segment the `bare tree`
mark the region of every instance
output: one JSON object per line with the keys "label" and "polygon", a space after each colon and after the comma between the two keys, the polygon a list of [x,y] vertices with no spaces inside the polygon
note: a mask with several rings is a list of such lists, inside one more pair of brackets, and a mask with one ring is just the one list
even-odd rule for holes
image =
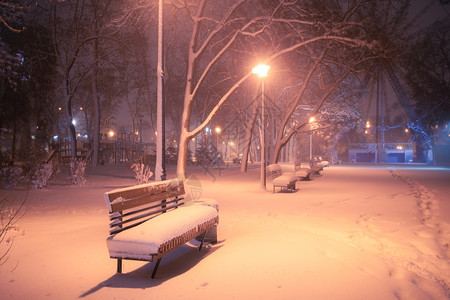
{"label": "bare tree", "polygon": [[[181,128],[177,175],[181,177],[185,177],[188,144],[189,140],[205,128],[219,109],[228,99],[252,74],[249,67],[247,72],[241,72],[232,78],[222,78],[218,75],[220,71],[217,67],[220,60],[229,58],[231,50],[235,50],[238,44],[253,43],[262,39],[276,26],[289,27],[289,35],[284,35],[277,48],[265,55],[264,62],[269,62],[279,60],[285,55],[307,49],[312,46],[331,42],[356,48],[374,49],[377,44],[365,41],[361,31],[361,26],[353,21],[339,20],[338,25],[330,21],[323,24],[312,19],[314,14],[306,14],[308,7],[301,7],[301,3],[291,2],[287,3],[283,1],[274,6],[269,5],[268,9],[243,0],[230,2],[228,8],[221,15],[217,15],[217,10],[213,10],[207,5],[207,1],[201,1],[197,7],[186,6],[193,23],[193,28],[189,47],[187,77],[184,99],[184,105]],[[210,110],[206,118],[199,126],[192,128],[191,120],[192,108],[204,85],[211,76],[218,80],[222,81],[224,88],[214,107]],[[280,9],[290,9],[294,6],[298,8],[294,19],[287,16],[278,17]],[[255,61],[255,59],[249,56],[248,60]],[[356,31],[352,34],[348,34],[352,30]],[[305,18],[299,17],[305,14]]]}
{"label": "bare tree", "polygon": [[5,246],[5,250],[0,250],[0,267],[7,262],[9,258],[9,253],[13,245],[14,235],[10,233],[15,230],[16,231],[18,230],[17,223],[23,215],[22,209],[27,197],[26,195],[24,199],[19,205],[14,205],[12,200],[8,197],[8,193],[4,195],[0,196],[0,246]]}
{"label": "bare tree", "polygon": [[[70,138],[71,146],[71,157],[74,161],[76,154],[76,130],[74,125],[73,111],[78,108],[74,104],[86,94],[90,95],[92,104],[85,107],[91,110],[90,115],[93,120],[92,132],[88,132],[93,140],[93,165],[97,166],[99,161],[100,131],[102,120],[101,112],[107,101],[111,106],[121,91],[118,87],[117,79],[119,75],[115,69],[114,54],[121,43],[117,27],[111,26],[111,22],[121,14],[124,2],[107,2],[96,0],[83,1],[79,0],[62,1],[50,1],[47,7],[42,6],[42,12],[47,12],[52,33],[53,54],[58,63],[59,87],[58,92],[62,94],[64,115]],[[104,111],[114,111],[114,107]]]}

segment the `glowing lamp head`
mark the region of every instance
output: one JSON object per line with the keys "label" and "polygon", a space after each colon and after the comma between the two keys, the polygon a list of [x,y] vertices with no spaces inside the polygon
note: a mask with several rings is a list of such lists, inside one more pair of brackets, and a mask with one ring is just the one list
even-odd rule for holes
{"label": "glowing lamp head", "polygon": [[270,68],[270,66],[263,64],[259,64],[252,69],[252,73],[257,75],[261,78],[263,77],[267,77],[268,71]]}
{"label": "glowing lamp head", "polygon": [[221,128],[220,127],[216,127],[215,130],[218,135],[221,131]]}
{"label": "glowing lamp head", "polygon": [[309,123],[315,122],[315,117],[313,116],[309,119]]}
{"label": "glowing lamp head", "polygon": [[110,138],[114,137],[114,130],[113,132],[112,130],[108,132],[109,137],[112,137]]}

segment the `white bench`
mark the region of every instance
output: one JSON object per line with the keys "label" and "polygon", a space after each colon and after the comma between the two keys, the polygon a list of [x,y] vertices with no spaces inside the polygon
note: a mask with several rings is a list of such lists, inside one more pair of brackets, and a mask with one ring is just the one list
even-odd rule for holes
{"label": "white bench", "polygon": [[271,176],[272,176],[273,180],[272,179],[273,187],[273,192],[275,192],[275,187],[285,188],[289,190],[295,191],[296,187],[295,186],[296,180],[297,182],[297,177],[294,173],[290,172],[283,173],[282,170],[281,166],[278,164],[272,164],[267,166],[268,171]]}
{"label": "white bench", "polygon": [[[106,200],[110,215],[110,236],[106,240],[110,257],[117,260],[117,272],[122,273],[122,259],[156,262],[151,278],[154,278],[162,257],[169,252],[196,237],[205,233],[218,222],[218,212],[214,207],[203,205],[184,206],[184,198],[179,197],[184,194],[184,186],[182,181],[174,179],[118,189],[105,193]],[[203,239],[198,249],[201,250],[203,243]]]}

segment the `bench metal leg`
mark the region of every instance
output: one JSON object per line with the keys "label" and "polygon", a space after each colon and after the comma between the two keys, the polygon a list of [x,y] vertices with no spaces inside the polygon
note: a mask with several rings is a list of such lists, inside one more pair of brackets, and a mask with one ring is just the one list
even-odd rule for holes
{"label": "bench metal leg", "polygon": [[210,229],[207,229],[204,234],[200,245],[199,248],[199,250],[200,252],[204,243],[204,241],[209,230]]}
{"label": "bench metal leg", "polygon": [[122,258],[117,258],[117,273],[120,273],[118,274],[122,273]]}
{"label": "bench metal leg", "polygon": [[156,263],[152,273],[151,277],[153,280],[155,276],[158,268],[161,261],[162,257],[158,259]]}

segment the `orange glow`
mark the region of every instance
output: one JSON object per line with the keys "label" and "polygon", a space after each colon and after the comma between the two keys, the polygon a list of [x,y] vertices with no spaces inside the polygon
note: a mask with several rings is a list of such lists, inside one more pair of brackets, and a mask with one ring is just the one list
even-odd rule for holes
{"label": "orange glow", "polygon": [[257,74],[260,78],[263,77],[267,77],[268,70],[270,69],[270,66],[264,64],[260,64],[256,66],[252,69],[252,72],[253,74]]}

